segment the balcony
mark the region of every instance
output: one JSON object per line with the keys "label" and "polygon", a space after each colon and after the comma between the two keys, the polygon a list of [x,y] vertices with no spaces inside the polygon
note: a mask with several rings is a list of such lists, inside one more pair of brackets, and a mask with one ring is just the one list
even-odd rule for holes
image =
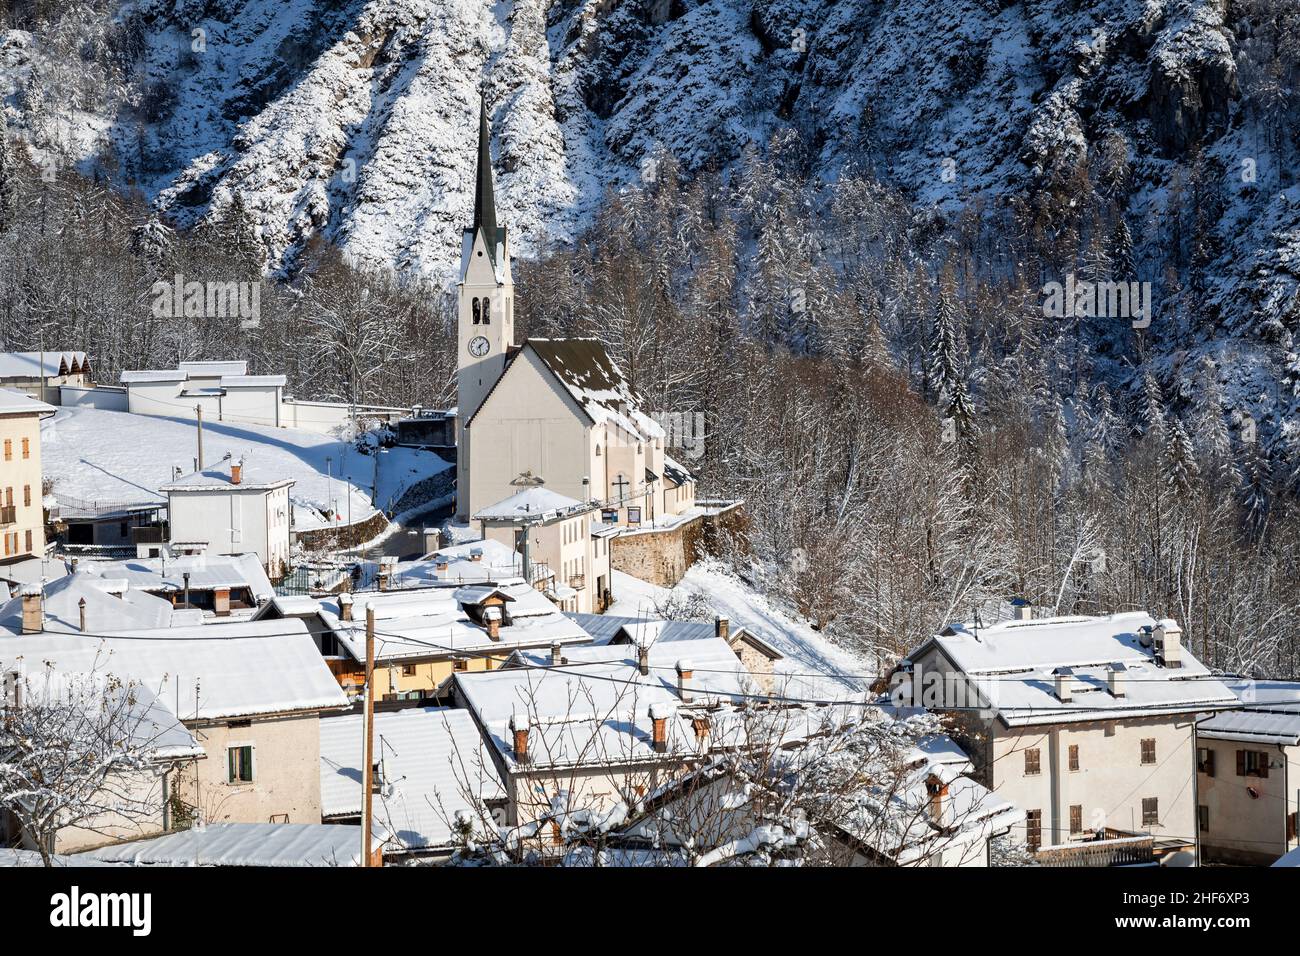
{"label": "balcony", "polygon": [[1154,840],[1151,834],[1137,834],[1126,831],[1107,828],[1090,837],[1060,845],[1041,847],[1034,856],[1035,862],[1044,867],[1102,867],[1150,864],[1154,862]]}
{"label": "balcony", "polygon": [[571,588],[578,590],[585,588],[585,574],[577,574],[569,576],[568,583]]}

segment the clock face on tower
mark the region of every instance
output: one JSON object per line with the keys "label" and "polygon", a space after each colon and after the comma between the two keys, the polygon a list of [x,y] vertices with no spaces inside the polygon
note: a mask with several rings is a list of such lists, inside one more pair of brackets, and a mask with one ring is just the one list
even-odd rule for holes
{"label": "clock face on tower", "polygon": [[490,349],[490,344],[487,338],[481,335],[472,338],[468,344],[468,350],[471,355],[477,357],[481,357],[487,355]]}

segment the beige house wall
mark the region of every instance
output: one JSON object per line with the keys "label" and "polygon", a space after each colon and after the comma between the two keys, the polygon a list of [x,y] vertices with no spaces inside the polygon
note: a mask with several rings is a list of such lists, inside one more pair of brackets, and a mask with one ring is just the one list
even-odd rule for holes
{"label": "beige house wall", "polygon": [[[1287,816],[1297,812],[1297,789],[1300,785],[1300,749],[1269,744],[1219,740],[1200,737],[1196,745],[1214,753],[1214,776],[1197,773],[1198,803],[1208,809],[1208,830],[1200,832],[1202,861],[1235,864],[1268,865],[1298,844],[1295,838],[1287,839]],[[1268,753],[1269,777],[1238,776],[1236,754],[1240,749]]]}
{"label": "beige house wall", "polygon": [[[265,822],[321,823],[321,805],[319,778],[320,743],[319,716],[314,713],[253,719],[244,727],[237,722],[207,723],[185,722],[201,743],[208,757],[181,772],[176,782],[178,796],[188,805],[197,808],[206,822]],[[234,785],[228,779],[228,748],[251,745],[254,749],[254,782]]]}
{"label": "beige house wall", "polygon": [[[8,505],[8,491],[12,491],[14,518],[12,522],[0,521],[0,533],[5,537],[0,543],[0,561],[44,553],[45,544],[42,493],[40,418],[35,414],[0,414],[0,505]],[[28,456],[24,458],[22,452],[24,438],[28,444]],[[10,453],[7,457],[3,454],[4,442],[9,442]],[[31,547],[26,546],[28,532],[31,536]],[[26,488],[30,493],[30,504],[25,493]]]}

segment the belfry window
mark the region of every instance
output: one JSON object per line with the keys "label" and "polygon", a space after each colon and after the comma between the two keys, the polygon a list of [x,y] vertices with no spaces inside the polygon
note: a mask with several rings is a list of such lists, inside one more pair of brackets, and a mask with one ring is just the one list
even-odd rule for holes
{"label": "belfry window", "polygon": [[485,297],[482,301],[483,303],[482,309],[483,319],[483,324],[490,324],[491,317],[490,306],[490,299]]}
{"label": "belfry window", "polygon": [[472,306],[473,324],[480,324],[481,320],[481,300],[477,297],[472,300]]}

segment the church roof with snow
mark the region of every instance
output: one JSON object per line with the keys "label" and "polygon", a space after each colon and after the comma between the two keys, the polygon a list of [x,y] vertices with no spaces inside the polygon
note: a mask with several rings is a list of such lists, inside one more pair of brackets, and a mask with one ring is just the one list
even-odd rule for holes
{"label": "church roof with snow", "polygon": [[486,507],[473,516],[477,520],[513,520],[529,518],[546,518],[559,515],[576,508],[584,508],[584,503],[542,487],[532,487],[523,489],[507,498]]}
{"label": "church roof with snow", "polygon": [[[519,356],[530,350],[570,395],[592,422],[612,424],[620,428],[636,440],[645,441],[664,438],[666,433],[658,423],[640,409],[640,399],[600,340],[592,338],[552,339],[529,338],[511,357],[497,384],[506,377]],[[467,424],[471,424],[492,396],[490,392]]]}

